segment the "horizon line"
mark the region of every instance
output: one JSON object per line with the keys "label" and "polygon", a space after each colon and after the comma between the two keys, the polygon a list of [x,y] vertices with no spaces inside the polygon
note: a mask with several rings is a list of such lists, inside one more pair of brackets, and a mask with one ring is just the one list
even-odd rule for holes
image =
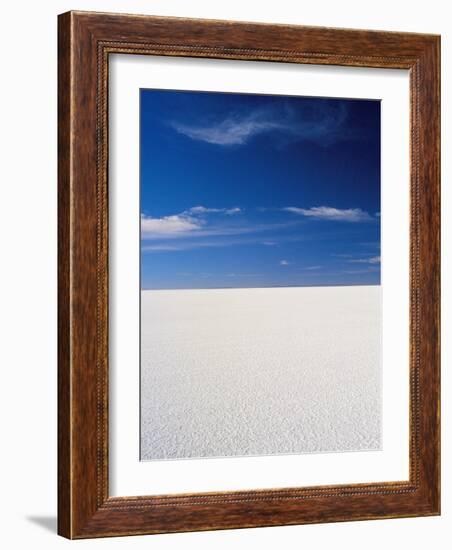
{"label": "horizon line", "polygon": [[313,285],[315,284],[299,285],[283,285],[261,286],[244,287],[230,286],[208,287],[187,287],[165,288],[161,287],[157,288],[141,288],[140,291],[158,291],[167,290],[171,291],[178,290],[234,290],[232,289],[240,290],[266,289],[285,288],[319,288],[352,287],[375,286],[382,286],[381,283],[362,283],[357,284],[321,284]]}

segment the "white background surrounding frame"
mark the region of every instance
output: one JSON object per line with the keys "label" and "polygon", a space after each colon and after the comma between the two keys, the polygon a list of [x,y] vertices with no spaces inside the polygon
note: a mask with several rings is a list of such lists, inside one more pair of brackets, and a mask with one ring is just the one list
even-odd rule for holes
{"label": "white background surrounding frame", "polygon": [[[110,134],[109,168],[110,240],[110,494],[114,496],[269,488],[408,480],[409,358],[409,88],[408,71],[184,58],[128,55],[110,55],[110,95],[109,100]],[[139,88],[150,88],[378,99],[382,99],[382,210],[383,370],[383,443],[381,451],[200,459],[139,462],[139,338],[140,328],[139,305],[140,294],[139,277]]]}

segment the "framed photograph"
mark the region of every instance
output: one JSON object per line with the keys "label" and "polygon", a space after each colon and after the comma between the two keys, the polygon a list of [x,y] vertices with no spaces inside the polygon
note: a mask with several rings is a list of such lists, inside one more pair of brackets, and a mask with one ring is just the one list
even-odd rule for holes
{"label": "framed photograph", "polygon": [[68,11],[59,17],[59,323],[59,413],[58,530],[67,539],[433,515],[440,514],[439,347],[440,205],[439,36]]}

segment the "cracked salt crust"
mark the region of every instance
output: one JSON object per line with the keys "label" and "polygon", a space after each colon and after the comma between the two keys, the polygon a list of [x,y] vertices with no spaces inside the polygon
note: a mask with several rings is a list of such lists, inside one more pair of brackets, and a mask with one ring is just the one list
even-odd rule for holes
{"label": "cracked salt crust", "polygon": [[141,291],[141,460],[378,450],[381,444],[381,286],[356,286],[352,287],[310,287],[239,289]]}

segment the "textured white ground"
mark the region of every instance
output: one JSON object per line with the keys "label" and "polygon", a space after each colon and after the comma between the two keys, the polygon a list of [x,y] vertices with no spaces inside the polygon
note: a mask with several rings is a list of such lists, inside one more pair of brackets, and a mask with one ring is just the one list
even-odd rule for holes
{"label": "textured white ground", "polygon": [[267,454],[375,450],[380,448],[381,386],[380,353],[380,286],[334,287],[142,291],[141,390],[141,456],[142,460]]}

